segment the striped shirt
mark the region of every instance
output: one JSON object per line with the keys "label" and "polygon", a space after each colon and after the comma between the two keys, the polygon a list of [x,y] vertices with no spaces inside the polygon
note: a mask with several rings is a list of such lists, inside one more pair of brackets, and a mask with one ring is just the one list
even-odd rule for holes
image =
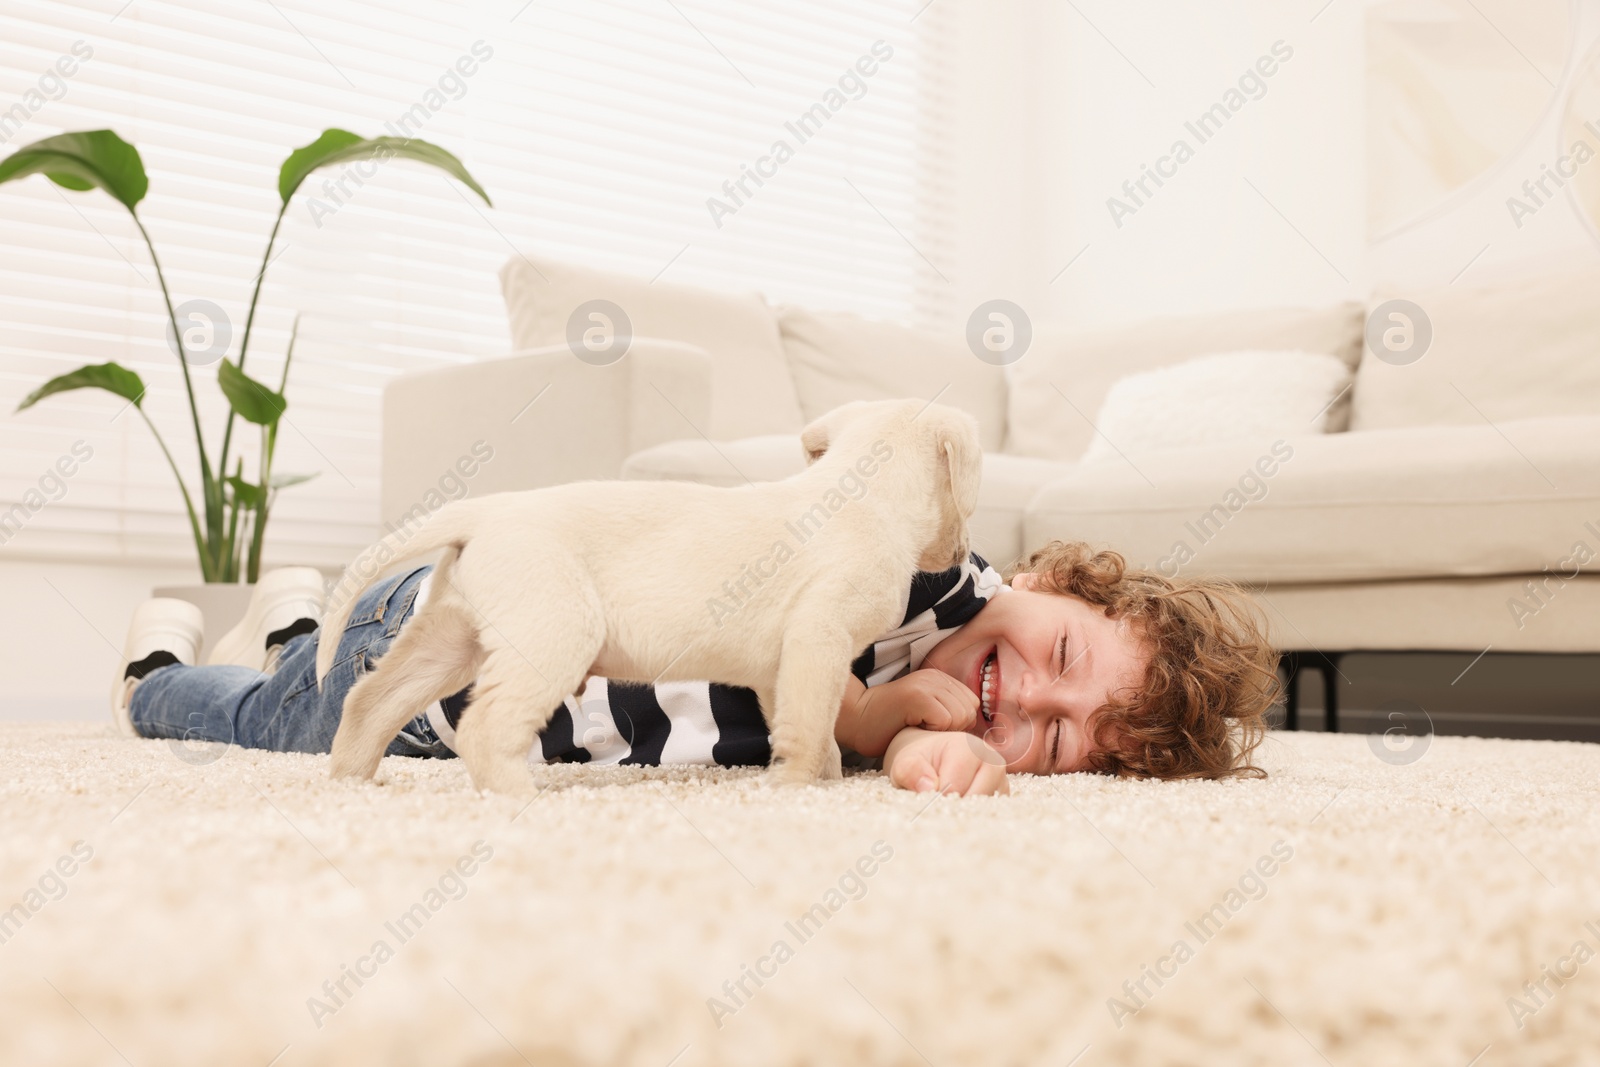
{"label": "striped shirt", "polygon": [[[747,688],[697,681],[676,681],[651,685],[591,677],[582,690],[558,707],[528,755],[531,763],[567,762],[640,765],[689,764],[731,766],[766,766],[771,756],[768,730],[755,693]],[[996,570],[975,553],[963,564],[941,573],[919,573],[912,582],[902,623],[865,649],[852,663],[852,673],[868,688],[919,670],[927,652],[976,615],[1005,586]],[[440,740],[454,752],[456,727],[470,702],[471,687],[430,706],[425,716]],[[431,584],[431,572],[424,580],[413,603],[413,612],[423,604]]]}

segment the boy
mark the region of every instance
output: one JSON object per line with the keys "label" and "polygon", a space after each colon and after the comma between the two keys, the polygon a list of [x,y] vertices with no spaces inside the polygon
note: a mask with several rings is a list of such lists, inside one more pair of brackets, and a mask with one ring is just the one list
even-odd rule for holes
{"label": "boy", "polygon": [[[1053,542],[1021,562],[1008,584],[980,556],[941,574],[917,575],[903,622],[856,659],[834,733],[847,762],[878,758],[896,787],[970,795],[1007,793],[1007,772],[1045,774],[1090,771],[1127,776],[1179,778],[1262,774],[1249,761],[1277,691],[1276,660],[1242,591],[1223,581],[1173,581],[1153,573],[1128,570],[1121,556],[1077,543]],[[276,570],[259,583],[244,623],[220,642],[229,664],[193,667],[200,636],[199,611],[182,601],[150,600],[136,612],[113,693],[113,717],[132,736],[212,741],[283,751],[329,752],[347,690],[384,652],[429,591],[432,568],[422,567],[375,584],[358,602],[321,690],[314,680],[321,576],[307,567]],[[648,685],[593,678],[555,712],[530,755],[530,762],[765,765],[770,757],[766,724],[751,690],[696,681]],[[454,729],[470,706],[471,688],[438,702],[404,728],[386,750],[389,755],[453,757]]]}

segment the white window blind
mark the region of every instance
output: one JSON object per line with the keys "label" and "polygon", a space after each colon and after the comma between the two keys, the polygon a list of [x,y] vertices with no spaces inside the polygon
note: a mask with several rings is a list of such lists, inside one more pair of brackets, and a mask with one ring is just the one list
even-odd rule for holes
{"label": "white window blind", "polygon": [[[285,156],[329,127],[421,137],[456,153],[495,201],[492,209],[438,172],[397,161],[366,177],[330,169],[311,176],[288,213],[264,287],[246,371],[276,385],[294,315],[303,316],[275,469],[322,472],[317,480],[282,492],[268,532],[266,563],[341,564],[377,534],[379,396],[386,382],[403,371],[504,355],[510,344],[495,272],[508,255],[537,254],[698,285],[761,289],[771,299],[913,322],[931,320],[945,248],[940,11],[923,0],[755,4],[738,0],[536,0],[530,3],[86,0],[0,8],[0,157],[33,140],[67,130],[110,128],[140,149],[152,184],[140,209],[177,302],[212,300],[228,315],[236,359],[252,283],[277,204],[276,171]],[[193,436],[153,267],[127,212],[103,193],[68,193],[38,176],[0,188],[0,557],[180,562],[194,557],[177,487],[139,416],[105,392],[64,393],[14,416],[17,401],[42,382],[77,365],[115,360],[139,372],[151,388],[145,404],[197,492]],[[194,370],[208,449],[215,458],[225,413],[212,366]],[[254,477],[256,431],[238,424],[234,436]],[[23,523],[2,521],[21,502]]]}

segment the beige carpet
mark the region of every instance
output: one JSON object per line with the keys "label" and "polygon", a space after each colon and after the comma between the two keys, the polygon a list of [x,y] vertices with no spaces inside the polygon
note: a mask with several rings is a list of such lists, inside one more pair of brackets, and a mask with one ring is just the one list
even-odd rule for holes
{"label": "beige carpet", "polygon": [[543,769],[548,790],[529,806],[474,796],[455,762],[387,760],[383,786],[330,784],[322,758],[230,751],[217,760],[81,725],[0,726],[0,937],[0,1063],[8,1065],[394,1065],[1001,1064],[1529,1065],[1595,1063],[1600,1040],[1600,818],[1600,746],[1442,738],[1411,765],[1385,763],[1361,736],[1277,735],[1268,746],[1272,779],[1262,783],[1122,783],[1086,776],[1015,780],[1011,798],[927,801],[865,775],[828,788],[771,793],[750,772]]}

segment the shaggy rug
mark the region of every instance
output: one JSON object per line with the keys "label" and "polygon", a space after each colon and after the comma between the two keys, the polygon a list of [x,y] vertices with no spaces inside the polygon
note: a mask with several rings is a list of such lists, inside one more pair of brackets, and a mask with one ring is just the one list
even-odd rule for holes
{"label": "shaggy rug", "polygon": [[330,783],[324,758],[119,740],[106,726],[0,726],[4,818],[0,832],[0,1063],[24,1065],[314,1065],[858,1065],[1316,1064],[1481,1067],[1592,1063],[1600,1041],[1600,746],[1440,737],[1399,754],[1350,735],[1275,734],[1264,751],[1269,780],[1225,783],[1016,778],[1010,798],[936,799],[894,790],[877,774],[795,791],[768,791],[752,771],[556,767],[536,771],[544,791],[530,803],[474,795],[458,762],[387,759],[378,785]]}

